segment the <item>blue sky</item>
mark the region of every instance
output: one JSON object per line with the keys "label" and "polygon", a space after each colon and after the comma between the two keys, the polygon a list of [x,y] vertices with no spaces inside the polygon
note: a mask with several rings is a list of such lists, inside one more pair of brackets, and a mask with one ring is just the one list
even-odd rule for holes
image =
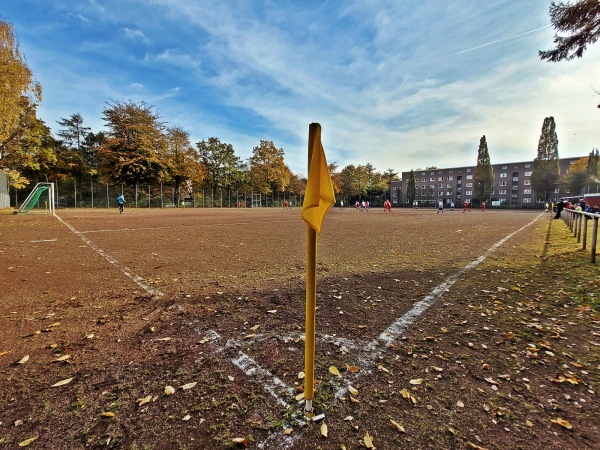
{"label": "blue sky", "polygon": [[25,57],[43,88],[44,98],[38,114],[56,134],[58,120],[79,112],[93,131],[103,131],[102,108],[112,100],[141,102],[155,106],[164,121],[188,130],[192,144],[213,136],[233,145],[237,155],[245,160],[262,140],[269,140],[284,150],[286,163],[296,173],[306,175],[308,123],[321,122],[323,143],[328,160],[342,166],[372,163],[379,172],[391,169],[400,172],[429,166],[450,167],[475,164],[480,137],[485,134],[492,163],[530,160],[534,159],[544,117],[555,116],[561,157],[581,156],[600,146],[600,98],[593,89],[600,91],[600,42],[588,48],[582,59],[558,63],[541,62],[536,52],[551,48],[554,32],[547,17],[550,0],[341,0],[329,1],[295,0],[2,0],[0,16],[14,25]]}

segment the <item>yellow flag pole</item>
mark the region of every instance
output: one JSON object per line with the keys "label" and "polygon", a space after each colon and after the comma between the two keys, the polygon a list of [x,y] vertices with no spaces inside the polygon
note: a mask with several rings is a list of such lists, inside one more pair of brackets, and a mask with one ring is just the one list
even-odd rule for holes
{"label": "yellow flag pole", "polygon": [[[307,252],[306,275],[306,313],[305,336],[305,374],[304,383],[305,415],[310,418],[313,417],[314,379],[315,345],[316,311],[316,262],[317,240],[317,231],[310,226],[307,226]],[[310,173],[311,167],[312,153],[314,146],[315,131],[319,125],[312,122],[309,127],[308,152],[308,173]]]}

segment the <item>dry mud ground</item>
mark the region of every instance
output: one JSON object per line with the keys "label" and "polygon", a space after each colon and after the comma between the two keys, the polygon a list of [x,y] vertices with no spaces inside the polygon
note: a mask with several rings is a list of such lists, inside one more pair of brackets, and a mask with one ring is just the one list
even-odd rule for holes
{"label": "dry mud ground", "polygon": [[152,210],[59,210],[59,219],[46,215],[0,215],[0,448],[82,449],[87,448],[152,449],[205,449],[230,448],[293,449],[423,449],[594,449],[600,444],[600,321],[598,311],[600,274],[561,221],[535,211],[447,211],[441,216],[433,210],[396,209],[389,215],[381,211],[331,210],[319,237],[315,408],[326,417],[317,423],[306,419],[297,396],[303,392],[306,228],[297,209],[196,210],[192,209]]}

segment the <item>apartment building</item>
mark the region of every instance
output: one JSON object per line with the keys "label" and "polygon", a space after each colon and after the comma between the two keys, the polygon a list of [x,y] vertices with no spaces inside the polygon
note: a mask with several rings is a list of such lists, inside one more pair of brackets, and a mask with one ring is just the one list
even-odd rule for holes
{"label": "apartment building", "polygon": [[[418,169],[414,170],[416,185],[416,194],[415,201],[420,206],[434,206],[441,198],[447,206],[453,202],[459,207],[465,200],[472,204],[475,199],[475,206],[479,206],[479,201],[476,197],[474,185],[474,174],[476,166],[441,169],[437,168]],[[489,206],[505,206],[526,208],[537,207],[543,204],[545,193],[535,193],[531,184],[531,178],[533,170],[533,161],[496,164],[493,164],[493,184],[490,196],[486,201]],[[391,201],[394,206],[411,206],[406,195],[410,174],[409,172],[402,172],[402,179],[391,183]],[[571,165],[581,157],[559,159],[560,175],[565,174]],[[550,196],[554,201],[566,194],[561,191],[558,184]]]}

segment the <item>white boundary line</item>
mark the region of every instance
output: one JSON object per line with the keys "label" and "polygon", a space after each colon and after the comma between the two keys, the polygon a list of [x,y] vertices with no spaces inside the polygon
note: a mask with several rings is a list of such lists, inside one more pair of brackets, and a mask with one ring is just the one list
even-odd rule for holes
{"label": "white boundary line", "polygon": [[164,294],[158,290],[150,287],[142,277],[131,273],[130,269],[123,265],[103,250],[97,246],[90,240],[77,230],[70,224],[57,215],[54,216],[64,225],[83,240],[86,244],[108,262],[116,268],[120,270],[123,274],[129,278],[137,285],[150,295],[155,296],[163,296]]}

